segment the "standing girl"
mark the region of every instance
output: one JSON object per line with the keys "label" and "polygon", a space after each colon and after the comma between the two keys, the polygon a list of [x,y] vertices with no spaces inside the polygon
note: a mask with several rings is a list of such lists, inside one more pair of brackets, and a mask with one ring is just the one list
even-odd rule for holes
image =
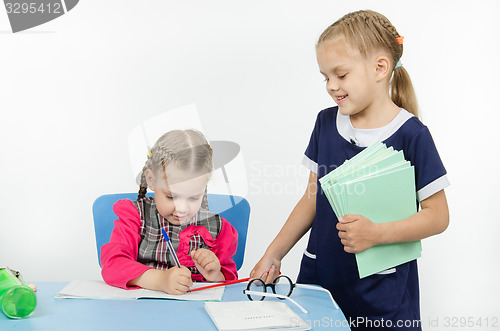
{"label": "standing girl", "polygon": [[[148,154],[148,158],[143,169],[139,194],[137,201],[121,200],[115,203],[113,209],[118,218],[115,223],[110,242],[102,247],[101,265],[103,279],[110,285],[128,289],[140,287],[175,294],[185,293],[194,281],[210,281],[214,282],[237,279],[237,270],[233,259],[237,246],[237,232],[225,219],[200,207],[206,195],[206,188],[212,167],[212,149],[201,133],[193,130],[176,130],[167,133],[160,137]],[[181,267],[175,265],[162,234],[162,228],[166,231],[178,256]],[[154,198],[145,197],[148,186],[155,194]]]}
{"label": "standing girl", "polygon": [[[327,28],[319,38],[316,49],[319,68],[325,78],[327,91],[338,106],[320,111],[305,154],[304,163],[311,171],[306,191],[281,230],[250,275],[270,282],[277,276],[282,259],[299,239],[311,228],[309,240],[301,265],[297,282],[317,284],[331,291],[354,330],[370,329],[374,326],[397,329],[420,330],[419,288],[416,259],[380,273],[360,279],[358,273],[354,254],[379,244],[419,240],[442,232],[447,228],[449,220],[448,209],[444,188],[449,185],[445,170],[428,129],[418,119],[416,100],[410,78],[400,61],[403,51],[403,38],[384,15],[371,11],[358,11],[346,15]],[[337,220],[323,191],[318,186],[319,179],[376,141],[381,141],[397,150],[402,150],[415,169],[417,194],[421,210],[409,218],[389,223],[374,223],[361,215],[347,215]]]}

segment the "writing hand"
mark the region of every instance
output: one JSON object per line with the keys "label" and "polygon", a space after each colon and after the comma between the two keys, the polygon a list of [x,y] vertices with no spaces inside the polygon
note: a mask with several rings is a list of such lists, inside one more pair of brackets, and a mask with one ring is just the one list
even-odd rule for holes
{"label": "writing hand", "polygon": [[179,295],[183,294],[189,290],[189,288],[193,283],[191,277],[191,273],[189,269],[184,266],[178,267],[174,266],[163,272],[162,286],[161,287],[163,291],[169,294]]}

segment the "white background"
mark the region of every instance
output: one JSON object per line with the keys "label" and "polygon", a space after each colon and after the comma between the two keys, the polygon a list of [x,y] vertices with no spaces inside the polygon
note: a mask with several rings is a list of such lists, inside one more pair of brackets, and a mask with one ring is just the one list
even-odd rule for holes
{"label": "white background", "polygon": [[[446,317],[500,317],[499,245],[498,188],[500,184],[498,143],[500,52],[500,1],[422,1],[416,2],[386,1],[219,1],[85,0],[61,18],[22,33],[12,34],[5,11],[0,9],[0,184],[0,265],[20,270],[28,281],[100,279],[90,206],[98,195],[119,192],[135,192],[137,188],[131,170],[127,138],[133,128],[150,118],[180,106],[196,104],[205,133],[210,140],[236,141],[241,147],[246,173],[239,181],[246,181],[252,211],[245,258],[241,276],[246,276],[277,233],[303,192],[308,173],[300,163],[318,112],[334,104],[326,93],[315,60],[315,42],[320,33],[331,23],[349,11],[368,8],[379,11],[388,17],[405,38],[403,61],[413,80],[420,103],[423,122],[430,128],[453,185],[446,190],[452,221],[446,233],[423,240],[423,255],[419,262],[423,327],[439,317],[441,325]],[[283,261],[282,273],[295,277],[306,241],[302,240]]]}

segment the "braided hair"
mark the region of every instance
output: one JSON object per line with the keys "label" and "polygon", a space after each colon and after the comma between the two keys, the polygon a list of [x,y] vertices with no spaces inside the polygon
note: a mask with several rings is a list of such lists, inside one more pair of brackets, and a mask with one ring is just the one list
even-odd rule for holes
{"label": "braided hair", "polygon": [[400,66],[396,68],[396,64],[401,58],[403,54],[403,46],[400,35],[396,29],[386,17],[378,12],[367,10],[352,12],[345,15],[327,28],[320,36],[317,43],[317,48],[322,42],[330,40],[342,34],[350,45],[358,48],[361,54],[365,56],[371,51],[377,49],[384,49],[392,56],[393,74],[391,82],[391,98],[396,105],[407,110],[418,117],[418,105],[414,89],[408,73],[404,67]]}
{"label": "braided hair", "polygon": [[[137,200],[143,199],[147,192],[146,170],[150,169],[154,174],[162,174],[166,179],[166,171],[167,167],[174,165],[180,169],[195,173],[209,173],[213,170],[212,157],[212,149],[203,135],[198,131],[190,129],[191,130],[175,130],[167,132],[160,137],[148,153],[148,157],[142,170],[141,179]],[[206,197],[206,188],[201,207],[205,209],[209,209]]]}

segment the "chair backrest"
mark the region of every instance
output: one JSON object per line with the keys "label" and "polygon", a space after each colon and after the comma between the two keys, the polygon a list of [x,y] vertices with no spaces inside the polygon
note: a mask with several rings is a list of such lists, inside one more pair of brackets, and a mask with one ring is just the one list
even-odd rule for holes
{"label": "chair backrest", "polygon": [[[218,214],[231,223],[238,233],[238,245],[236,254],[233,258],[237,268],[239,270],[243,264],[246,242],[250,211],[250,206],[247,200],[242,197],[236,196],[213,194],[208,194],[207,197],[210,211]],[[100,265],[101,247],[105,244],[109,242],[114,225],[113,221],[118,218],[112,209],[114,202],[123,199],[128,199],[134,201],[137,199],[137,193],[120,193],[116,194],[102,195],[96,199],[92,207],[99,265]],[[154,196],[151,192],[146,196]]]}

